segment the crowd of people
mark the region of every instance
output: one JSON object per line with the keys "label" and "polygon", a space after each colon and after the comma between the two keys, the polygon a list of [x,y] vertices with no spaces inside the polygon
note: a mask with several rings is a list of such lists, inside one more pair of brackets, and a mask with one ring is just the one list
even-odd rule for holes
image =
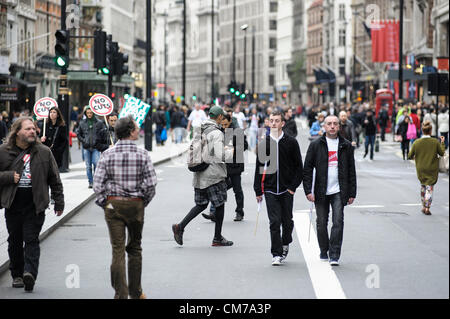
{"label": "crowd of people", "polygon": [[[244,171],[243,153],[248,149],[256,154],[253,191],[258,204],[266,203],[270,227],[272,266],[279,266],[287,259],[293,231],[293,202],[296,191],[302,183],[306,199],[315,205],[317,216],[317,238],[320,249],[320,260],[329,262],[331,266],[339,265],[343,236],[344,208],[354,203],[357,193],[356,171],[354,153],[364,142],[364,156],[374,160],[374,146],[378,133],[385,142],[387,129],[391,129],[402,150],[403,159],[415,159],[418,178],[421,184],[422,212],[429,216],[433,192],[438,176],[438,155],[443,156],[448,144],[448,106],[440,104],[437,111],[434,106],[420,103],[395,106],[392,114],[385,105],[378,111],[369,103],[313,106],[305,109],[281,106],[273,103],[225,106],[195,104],[192,108],[187,106],[161,105],[152,114],[157,145],[162,147],[169,137],[175,143],[190,142],[192,146],[200,131],[201,153],[205,151],[212,160],[188,165],[189,170],[193,172],[194,206],[180,222],[171,226],[176,243],[183,245],[184,232],[190,222],[209,207],[209,212],[201,215],[215,223],[212,247],[231,246],[235,243],[223,237],[222,232],[227,191],[232,188],[236,199],[235,222],[244,220],[244,194],[241,183],[241,175]],[[156,174],[148,152],[137,147],[135,143],[139,138],[140,128],[132,117],[119,118],[115,112],[99,121],[88,105],[81,112],[74,108],[69,123],[65,123],[59,108],[51,108],[47,119],[37,121],[27,113],[14,113],[11,119],[3,112],[0,119],[0,157],[0,207],[6,208],[6,222],[8,227],[10,267],[14,287],[32,291],[38,274],[39,256],[39,236],[50,201],[54,204],[55,213],[60,216],[64,209],[64,196],[60,174],[63,152],[75,135],[82,148],[89,188],[93,188],[96,195],[96,204],[104,210],[112,246],[111,283],[115,291],[115,298],[127,298],[142,299],[146,297],[141,286],[142,258],[141,241],[145,208],[155,196],[157,181]],[[301,154],[295,117],[305,115],[310,128],[310,142],[304,161]],[[331,234],[327,233],[330,208],[333,214]],[[126,277],[125,253],[128,254],[128,283]],[[228,136],[225,131],[231,128],[236,134]],[[124,234],[127,229],[129,234],[127,244]],[[126,159],[128,167],[121,165]]]}

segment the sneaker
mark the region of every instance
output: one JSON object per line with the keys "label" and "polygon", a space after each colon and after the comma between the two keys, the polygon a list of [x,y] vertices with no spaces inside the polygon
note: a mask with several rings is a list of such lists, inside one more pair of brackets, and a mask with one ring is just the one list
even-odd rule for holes
{"label": "sneaker", "polygon": [[91,189],[93,188],[93,183],[89,183],[89,184],[88,188]]}
{"label": "sneaker", "polygon": [[208,214],[204,213],[202,213],[202,215],[205,219],[212,220],[210,221],[215,222],[215,217],[213,213]]}
{"label": "sneaker", "polygon": [[234,219],[235,222],[242,221],[244,217],[243,216],[243,215],[237,213]]}
{"label": "sneaker", "polygon": [[23,280],[24,284],[24,287],[26,292],[32,292],[35,284],[35,279],[33,275],[31,273],[27,272],[25,273],[24,274]]}
{"label": "sneaker", "polygon": [[283,245],[283,252],[281,258],[283,262],[287,257],[289,250],[289,245]]}
{"label": "sneaker", "polygon": [[172,224],[172,229],[174,234],[174,238],[178,245],[183,245],[183,235],[184,231],[182,230],[178,224],[174,224],[173,226]]}
{"label": "sneaker", "polygon": [[282,263],[282,257],[280,256],[275,256],[274,258],[273,256],[272,262],[272,266],[280,266]]}
{"label": "sneaker", "polygon": [[24,286],[23,278],[19,277],[17,277],[13,279],[12,287],[15,288],[23,288]]}
{"label": "sneaker", "polygon": [[328,253],[321,253],[320,256],[320,260],[324,262],[328,262],[329,260]]}
{"label": "sneaker", "polygon": [[338,260],[334,259],[330,260],[330,265],[333,266],[339,266],[339,264]]}
{"label": "sneaker", "polygon": [[232,246],[233,244],[233,242],[231,241],[229,241],[223,237],[220,240],[214,239],[212,243],[213,248],[214,247],[221,246]]}

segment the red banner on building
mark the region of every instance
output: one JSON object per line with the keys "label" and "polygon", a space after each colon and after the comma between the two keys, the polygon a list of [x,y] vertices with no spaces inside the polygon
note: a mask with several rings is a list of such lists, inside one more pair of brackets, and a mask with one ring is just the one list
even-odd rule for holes
{"label": "red banner on building", "polygon": [[399,62],[399,21],[373,21],[371,29],[372,41],[372,62]]}

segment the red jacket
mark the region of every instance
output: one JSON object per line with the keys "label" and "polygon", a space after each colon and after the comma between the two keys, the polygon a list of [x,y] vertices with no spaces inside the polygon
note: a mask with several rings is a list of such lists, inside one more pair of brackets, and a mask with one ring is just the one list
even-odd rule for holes
{"label": "red jacket", "polygon": [[420,128],[420,121],[417,115],[413,113],[411,113],[410,116],[412,118],[413,122],[416,127],[416,128],[419,132]]}

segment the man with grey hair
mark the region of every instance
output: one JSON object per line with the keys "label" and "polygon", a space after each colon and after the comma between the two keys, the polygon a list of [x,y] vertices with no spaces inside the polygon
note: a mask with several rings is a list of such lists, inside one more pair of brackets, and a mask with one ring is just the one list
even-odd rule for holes
{"label": "man with grey hair", "polygon": [[[317,218],[317,234],[320,250],[320,259],[323,261],[329,261],[331,266],[338,266],[341,253],[341,249],[343,237],[344,215],[344,207],[353,203],[356,196],[356,174],[354,156],[354,149],[349,141],[339,137],[339,119],[335,116],[328,116],[325,120],[324,129],[327,134],[311,142],[307,152],[304,167],[303,183],[305,195],[309,201],[315,203]],[[328,235],[328,223],[330,204],[333,212],[333,224],[330,238]],[[314,170],[315,168],[315,180],[313,181]]]}
{"label": "man with grey hair", "polygon": [[[111,283],[115,291],[115,299],[128,299],[128,295],[133,299],[145,299],[146,297],[142,290],[141,284],[142,262],[142,252],[141,243],[145,209],[155,195],[155,188],[157,184],[156,174],[148,152],[137,147],[134,141],[139,140],[139,127],[133,118],[129,116],[118,120],[115,126],[115,131],[118,141],[116,145],[102,153],[94,177],[94,189],[96,196],[96,204],[104,209],[106,222],[108,226],[111,244],[113,248],[111,270]],[[125,260],[125,250],[128,256],[128,286],[127,282]],[[126,238],[124,230],[128,230],[128,240],[125,247]]]}
{"label": "man with grey hair", "polygon": [[354,126],[352,122],[348,120],[347,112],[342,110],[339,114],[340,125],[340,129],[339,132],[341,136],[351,142],[352,146],[356,148],[356,132],[354,128]]}

